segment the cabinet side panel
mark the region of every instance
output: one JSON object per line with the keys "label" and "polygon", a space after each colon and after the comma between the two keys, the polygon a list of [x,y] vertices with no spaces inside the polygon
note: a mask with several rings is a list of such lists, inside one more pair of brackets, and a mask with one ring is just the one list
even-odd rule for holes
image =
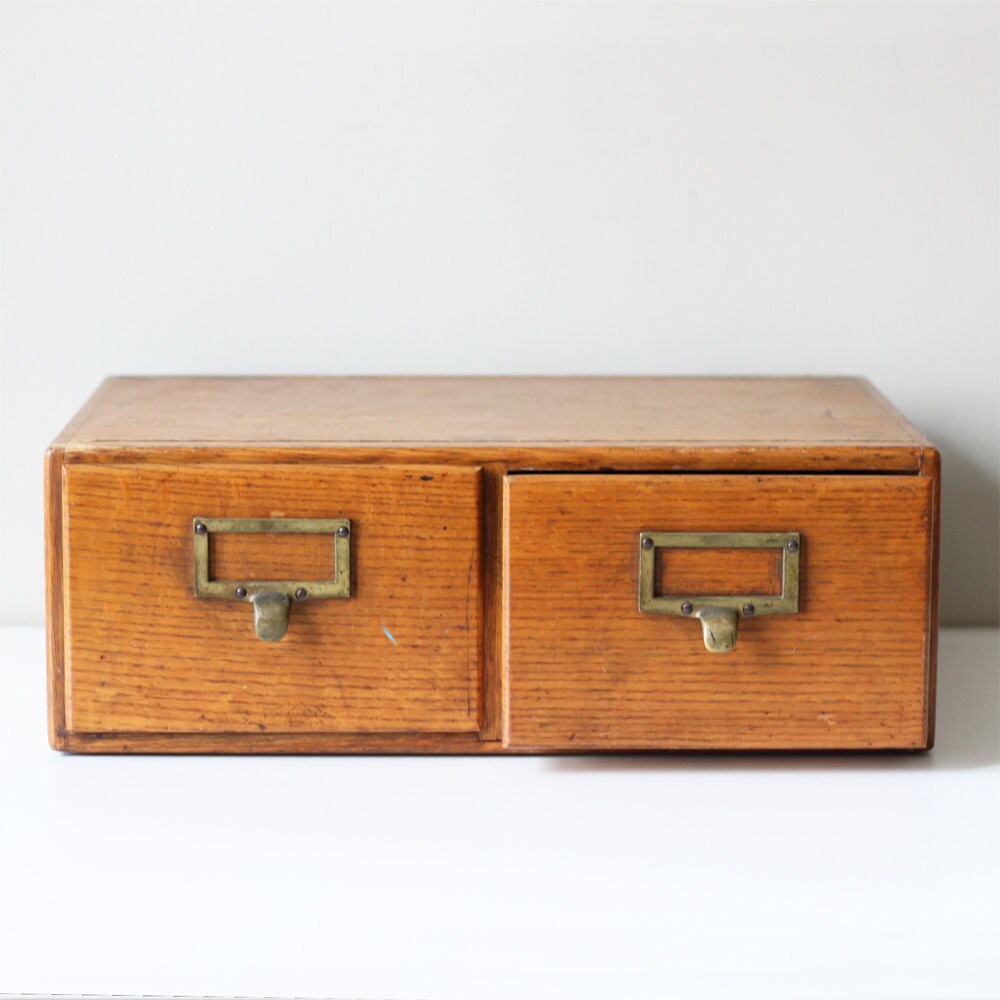
{"label": "cabinet side panel", "polygon": [[47,695],[49,744],[56,749],[65,749],[64,652],[63,576],[62,567],[63,550],[62,537],[63,507],[62,498],[63,454],[61,449],[52,448],[46,453],[44,467],[45,569],[46,595]]}
{"label": "cabinet side panel", "polygon": [[938,450],[928,448],[923,457],[921,475],[931,480],[931,507],[930,598],[927,655],[927,701],[926,708],[927,722],[926,749],[932,748],[935,740],[936,710],[936,695],[939,613],[940,541],[941,519],[941,462]]}

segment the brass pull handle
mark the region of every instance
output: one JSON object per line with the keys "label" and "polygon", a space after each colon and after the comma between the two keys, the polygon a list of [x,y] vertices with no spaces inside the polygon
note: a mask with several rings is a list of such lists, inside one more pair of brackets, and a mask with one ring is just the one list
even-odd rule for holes
{"label": "brass pull handle", "polygon": [[[329,598],[350,598],[350,550],[351,524],[349,519],[302,519],[296,518],[236,519],[197,517],[193,519],[194,543],[194,592],[196,597],[229,599],[250,602],[254,610],[254,625],[257,638],[266,641],[278,641],[286,635],[291,607],[294,601]],[[213,533],[239,533],[330,534],[334,540],[335,574],[331,579],[312,581],[213,580],[211,576],[209,536]]]}
{"label": "brass pull handle", "polygon": [[[798,613],[800,536],[797,532],[775,533],[744,532],[740,533],[714,532],[692,533],[670,532],[640,532],[639,607],[643,613],[662,613],[696,618],[701,622],[705,647],[712,653],[732,652],[737,641],[740,619],[763,614]],[[780,549],[782,553],[782,591],[781,595],[697,596],[656,595],[655,590],[655,554],[657,548],[709,549],[713,548]]]}
{"label": "brass pull handle", "polygon": [[287,630],[291,599],[286,593],[270,592],[262,592],[254,595],[251,599],[254,609],[254,623],[257,637],[265,641],[277,641],[284,637]]}
{"label": "brass pull handle", "polygon": [[701,621],[705,646],[710,652],[730,652],[735,646],[738,635],[739,614],[735,609],[715,607],[708,607],[695,612],[697,618]]}

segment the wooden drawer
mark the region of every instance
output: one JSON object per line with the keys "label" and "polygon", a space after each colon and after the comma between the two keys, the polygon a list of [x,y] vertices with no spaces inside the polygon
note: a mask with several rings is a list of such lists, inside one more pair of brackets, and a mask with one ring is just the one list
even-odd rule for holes
{"label": "wooden drawer", "polygon": [[[508,475],[505,493],[508,606],[508,742],[513,749],[770,748],[921,748],[929,745],[933,481],[926,477],[890,475],[542,475]],[[638,604],[642,533],[797,533],[800,586],[797,613],[739,615],[738,637],[732,652],[708,652],[696,613],[700,594],[780,594],[783,555],[778,549],[656,549],[655,594],[691,595],[691,615],[643,612]]]}
{"label": "wooden drawer", "polygon": [[[64,684],[67,731],[79,733],[454,733],[478,730],[480,697],[480,474],[477,468],[292,465],[70,465],[63,469]],[[246,600],[197,597],[193,587],[197,519],[349,519],[350,585],[347,597],[291,600],[287,634],[279,641],[263,641],[256,636],[254,607]],[[335,576],[336,534],[224,533],[205,533],[214,575],[254,589],[260,580],[322,580]]]}

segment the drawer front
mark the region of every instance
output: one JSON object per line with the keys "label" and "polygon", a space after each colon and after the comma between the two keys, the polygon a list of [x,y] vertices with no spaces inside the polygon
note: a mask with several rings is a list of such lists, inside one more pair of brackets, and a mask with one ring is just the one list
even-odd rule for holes
{"label": "drawer front", "polygon": [[[508,743],[514,749],[661,748],[919,748],[928,742],[932,481],[917,476],[583,475],[511,475],[506,480]],[[722,624],[735,618],[735,637],[702,627],[699,612],[720,604]],[[708,651],[713,639],[717,648],[736,638],[730,652]],[[639,602],[643,566],[647,577],[647,599]]]}
{"label": "drawer front", "polygon": [[[74,732],[175,733],[384,733],[476,731],[479,725],[481,641],[480,474],[476,468],[331,466],[127,466],[69,465],[64,471],[64,573],[67,729]],[[195,551],[209,558],[196,596]],[[311,519],[304,527],[287,519]]]}

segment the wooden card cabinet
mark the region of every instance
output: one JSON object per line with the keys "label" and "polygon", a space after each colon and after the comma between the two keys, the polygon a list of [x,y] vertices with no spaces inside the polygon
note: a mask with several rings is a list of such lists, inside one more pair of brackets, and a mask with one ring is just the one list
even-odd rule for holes
{"label": "wooden card cabinet", "polygon": [[865,380],[792,378],[316,378],[120,378],[107,380],[47,452],[46,464],[49,736],[54,748],[90,752],[335,752],[504,753],[663,750],[927,749],[933,744],[939,485],[939,455]]}

